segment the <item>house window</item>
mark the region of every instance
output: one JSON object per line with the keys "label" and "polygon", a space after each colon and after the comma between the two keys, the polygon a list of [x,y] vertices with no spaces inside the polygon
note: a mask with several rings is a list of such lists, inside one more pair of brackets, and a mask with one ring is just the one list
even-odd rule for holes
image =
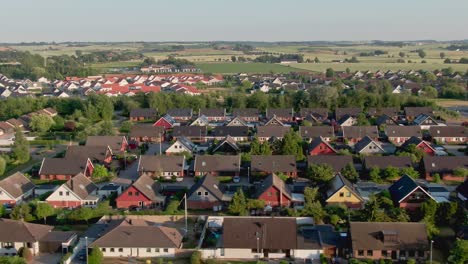
{"label": "house window", "polygon": [[344,197],[344,192],[340,192],[339,195],[339,197]]}
{"label": "house window", "polygon": [[66,196],[69,196],[70,194],[70,192],[68,190],[66,193]]}
{"label": "house window", "polygon": [[400,257],[406,257],[406,251],[402,250],[400,252]]}
{"label": "house window", "polygon": [[351,197],[351,193],[349,192],[347,192],[346,195],[346,197]]}
{"label": "house window", "polygon": [[106,248],[101,248],[102,252],[106,252]]}
{"label": "house window", "polygon": [[159,253],[160,251],[160,249],[159,248],[155,248],[155,252]]}
{"label": "house window", "polygon": [[373,250],[367,250],[367,256],[373,256]]}
{"label": "house window", "polygon": [[202,194],[201,190],[200,192],[199,190],[197,193],[198,196],[201,196]]}
{"label": "house window", "polygon": [[135,196],[139,196],[140,193],[137,191],[135,192]]}
{"label": "house window", "polygon": [[205,192],[205,196],[208,196],[208,192],[206,190]]}
{"label": "house window", "polygon": [[119,248],[118,252],[119,250],[119,252],[123,252],[123,248]]}
{"label": "house window", "polygon": [[164,252],[168,253],[166,252],[168,252],[168,248],[164,248]]}
{"label": "house window", "polygon": [[133,194],[130,190],[128,193],[129,196],[133,196]]}
{"label": "house window", "polygon": [[425,254],[424,251],[420,250],[418,252],[418,257],[424,257]]}
{"label": "house window", "polygon": [[272,194],[273,193],[269,192],[268,191],[267,196],[272,196]]}
{"label": "house window", "polygon": [[59,196],[63,196],[63,192],[61,190],[59,193]]}
{"label": "house window", "polygon": [[13,243],[11,242],[5,242],[4,244],[3,242],[3,247],[6,248],[12,248],[13,247]]}
{"label": "house window", "polygon": [[415,257],[415,251],[413,250],[409,250],[409,254],[408,252],[409,256],[410,257]]}
{"label": "house window", "polygon": [[358,256],[364,256],[364,250],[358,250],[358,254],[357,252]]}
{"label": "house window", "polygon": [[110,248],[110,252],[115,252],[115,249],[114,248]]}
{"label": "house window", "polygon": [[147,248],[146,251],[146,252],[150,253],[151,252],[151,248]]}
{"label": "house window", "polygon": [[388,257],[388,252],[386,250],[382,250],[381,253],[382,257]]}

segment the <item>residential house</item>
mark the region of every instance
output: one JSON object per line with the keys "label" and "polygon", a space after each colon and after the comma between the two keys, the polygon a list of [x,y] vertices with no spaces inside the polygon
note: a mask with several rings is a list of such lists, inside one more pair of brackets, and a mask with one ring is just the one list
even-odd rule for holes
{"label": "residential house", "polygon": [[250,170],[252,174],[259,175],[267,175],[273,173],[279,174],[283,174],[289,177],[297,177],[296,161],[296,157],[293,155],[251,155],[251,165]]}
{"label": "residential house", "polygon": [[113,153],[109,146],[80,146],[74,145],[76,146],[68,146],[65,155],[65,159],[72,159],[83,160],[90,159],[93,164],[97,163],[104,164],[110,164],[112,161],[112,157]]}
{"label": "residential house", "polygon": [[386,116],[393,120],[397,120],[399,116],[399,109],[395,107],[384,107],[380,108],[369,108],[367,112],[367,115],[371,117],[377,117]]}
{"label": "residential house", "polygon": [[413,125],[420,126],[422,130],[423,129],[429,129],[434,126],[445,126],[445,124],[441,123],[440,123],[433,117],[428,115],[420,114],[422,115],[418,115],[413,121]]}
{"label": "residential house", "polygon": [[55,208],[75,208],[83,206],[88,207],[96,207],[100,199],[97,193],[98,187],[87,177],[84,174],[80,173],[73,177],[63,184],[58,188],[47,198],[46,197],[46,202]]}
{"label": "residential house", "polygon": [[357,189],[353,185],[352,183],[339,173],[337,173],[334,178],[330,182],[326,194],[325,200],[328,205],[332,205],[343,204],[347,206],[345,207],[352,208],[360,208],[364,205],[364,200]]}
{"label": "residential house", "polygon": [[413,121],[416,117],[420,115],[433,116],[434,114],[432,107],[405,107],[404,109],[406,120],[409,122]]}
{"label": "residential house", "polygon": [[226,124],[226,126],[245,126],[245,127],[249,126],[248,123],[241,118],[239,117],[234,117],[233,119]]}
{"label": "residential house", "polygon": [[155,109],[149,108],[135,108],[137,109],[132,109],[130,112],[130,121],[136,122],[138,121],[155,120],[157,116],[157,112]]}
{"label": "residential house", "polygon": [[213,211],[218,211],[222,210],[223,206],[231,199],[224,194],[224,188],[220,184],[217,178],[209,174],[207,174],[194,183],[187,193],[187,207],[191,209],[213,209]]}
{"label": "residential house", "polygon": [[208,141],[207,140],[207,127],[205,126],[182,126],[178,127],[174,127],[172,133],[173,140],[174,139],[179,139],[182,137],[184,137],[188,139],[193,142],[199,142],[199,143]]}
{"label": "residential house", "polygon": [[298,119],[303,120],[307,120],[313,123],[313,124],[317,124],[326,122],[328,119],[328,109],[324,108],[301,108],[300,110]]}
{"label": "residential house", "polygon": [[337,151],[322,137],[317,137],[309,144],[308,153],[308,154],[312,156],[315,155],[333,155],[337,154]]}
{"label": "residential house", "polygon": [[175,108],[173,109],[168,109],[166,113],[168,115],[178,122],[183,123],[185,123],[191,120],[193,116],[193,112],[191,108]]}
{"label": "residential house", "polygon": [[209,122],[211,121],[204,115],[202,115],[198,117],[189,125],[192,126],[209,126],[213,124]]}
{"label": "residential house", "polygon": [[317,155],[313,156],[307,156],[307,165],[308,167],[312,165],[313,164],[326,164],[332,167],[335,173],[340,173],[343,168],[350,163],[353,164],[353,161],[352,156],[346,155],[342,156],[334,155]]}
{"label": "residential house", "polygon": [[406,140],[400,147],[400,149],[404,150],[408,150],[410,146],[410,145],[414,145],[416,148],[420,149],[425,153],[429,155],[434,155],[436,154],[436,150],[432,147],[431,143],[423,140],[420,138],[413,136]]}
{"label": "residential house", "polygon": [[212,134],[212,138],[215,140],[222,140],[228,136],[229,136],[237,142],[244,142],[249,140],[249,128],[245,126],[218,126],[213,129]]}
{"label": "residential house", "polygon": [[244,108],[240,109],[233,109],[232,114],[233,117],[237,117],[243,120],[248,123],[252,123],[259,122],[260,116],[260,111],[256,108]]}
{"label": "residential house", "polygon": [[352,145],[356,143],[366,136],[367,136],[373,140],[378,140],[379,136],[378,130],[376,126],[345,126],[343,127],[342,128],[342,136],[344,140],[348,141],[348,143]]}
{"label": "residential house", "polygon": [[344,126],[352,126],[357,125],[357,118],[346,114],[347,115],[343,115],[340,119],[337,120],[338,125],[343,127]]}
{"label": "residential house", "polygon": [[155,181],[152,177],[144,173],[133,183],[133,184],[119,195],[116,199],[116,204],[117,208],[133,209],[134,208],[160,209],[164,206],[166,198],[159,193],[161,188],[159,183]]}
{"label": "residential house", "polygon": [[365,156],[363,160],[363,165],[366,170],[369,170],[373,168],[384,169],[388,167],[398,168],[399,169],[410,168],[414,167],[410,156]]}
{"label": "residential house", "polygon": [[207,108],[203,109],[200,109],[199,112],[199,116],[206,116],[209,121],[212,122],[222,122],[226,121],[226,111],[225,109],[217,108]]}
{"label": "residential house", "polygon": [[290,127],[278,126],[258,126],[257,129],[257,136],[259,141],[262,142],[276,140],[282,140],[285,135],[285,134],[289,132],[291,128]]}
{"label": "residential house", "polygon": [[227,136],[215,146],[213,150],[213,154],[214,154],[235,155],[240,154],[241,150],[237,144],[235,139],[230,136]]}
{"label": "residential house", "polygon": [[34,193],[35,186],[30,179],[25,176],[20,172],[17,172],[1,180],[0,181],[0,205],[7,205],[12,206],[23,203],[26,200],[32,197]]}
{"label": "residential house", "polygon": [[466,180],[456,188],[457,197],[463,204],[466,209],[468,206],[468,179]]}
{"label": "residential house", "polygon": [[414,181],[411,177],[407,175],[403,175],[400,179],[391,185],[388,189],[393,200],[396,205],[402,208],[409,210],[414,210],[420,207],[422,203],[426,202],[427,200],[434,199],[423,187]]}
{"label": "residential house", "polygon": [[104,200],[111,197],[115,197],[119,196],[122,192],[123,191],[123,187],[122,185],[118,185],[112,182],[111,182],[104,185],[100,186],[97,192],[98,197],[102,200]]}
{"label": "residential house", "polygon": [[269,120],[273,118],[274,117],[276,117],[276,119],[284,123],[290,123],[294,121],[294,111],[292,108],[288,109],[289,108],[284,109],[272,108],[267,108],[266,111],[266,118]]}
{"label": "residential house", "polygon": [[137,144],[142,143],[159,143],[164,141],[165,129],[162,127],[157,126],[153,126],[150,124],[138,124],[133,126],[132,125],[129,136],[130,140],[135,141]]}
{"label": "residential house", "polygon": [[334,130],[333,126],[314,126],[308,127],[304,126],[300,126],[299,129],[299,133],[303,139],[310,142],[313,139],[320,137],[324,140],[328,142],[332,141],[335,137]]}
{"label": "residential house", "polygon": [[424,261],[427,259],[429,252],[429,242],[425,223],[415,222],[350,222],[350,228],[349,233],[351,244],[352,257],[358,259],[369,259],[373,260],[386,259],[396,260],[407,259],[418,259]]}
{"label": "residential house", "polygon": [[344,116],[346,115],[357,118],[362,112],[362,110],[361,108],[353,107],[349,107],[339,108],[338,106],[335,110],[335,120],[339,120]]}
{"label": "residential house", "polygon": [[180,154],[185,153],[192,153],[196,151],[196,146],[191,140],[187,138],[182,136],[182,137],[177,138],[173,144],[168,147],[165,151],[166,155]]}
{"label": "residential house", "polygon": [[355,153],[360,154],[383,154],[386,152],[385,151],[381,145],[367,136],[363,138],[358,142],[354,145],[354,149]]}
{"label": "residential house", "polygon": [[15,132],[15,128],[10,124],[6,122],[0,122],[0,135],[13,134]]}
{"label": "residential house", "polygon": [[399,125],[398,121],[397,120],[392,118],[387,115],[382,115],[378,117],[377,116],[376,122],[375,120],[376,125],[380,127],[381,128],[387,126],[395,126]]}
{"label": "residential house", "polygon": [[183,244],[183,233],[176,228],[165,226],[150,220],[126,218],[122,220],[112,220],[120,222],[116,223],[110,222],[111,229],[90,244],[89,248],[98,247],[105,258],[110,258],[124,257],[127,258],[174,258]]}
{"label": "residential house", "polygon": [[435,127],[431,126],[429,129],[429,133],[434,141],[438,143],[439,144],[466,144],[468,141],[467,142],[468,137],[467,128],[463,126],[439,126]]}
{"label": "residential house", "polygon": [[232,156],[205,155],[196,155],[194,163],[194,172],[195,176],[202,176],[206,175],[219,176],[239,176],[240,170],[240,155]]}
{"label": "residential house", "polygon": [[82,159],[78,159],[74,158],[73,159],[61,158],[43,158],[39,172],[39,176],[41,180],[69,180],[76,175],[81,173],[89,178],[91,176],[94,169],[94,165],[89,158]]}
{"label": "residential house", "polygon": [[66,254],[76,240],[78,236],[73,232],[53,231],[54,226],[29,223],[23,221],[0,218],[0,239],[0,256],[13,256],[18,254],[21,248],[28,248],[33,256],[37,256],[43,253],[54,253],[59,252],[63,254]]}
{"label": "residential house", "polygon": [[422,138],[422,132],[420,127],[418,126],[403,126],[393,125],[391,126],[386,126],[385,129],[385,133],[389,141],[396,145],[401,145],[411,137]]}
{"label": "residential house", "polygon": [[463,175],[457,175],[456,173],[457,169],[468,169],[468,156],[424,156],[422,160],[424,175],[427,180],[433,180],[434,175],[437,174],[444,180],[453,181],[464,181],[466,177]]}
{"label": "residential house", "polygon": [[171,129],[175,126],[179,124],[177,123],[176,123],[175,119],[174,119],[170,116],[166,114],[167,115],[165,115],[157,120],[153,125],[153,126],[157,126],[162,127],[167,130]]}
{"label": "residential house", "polygon": [[280,119],[275,116],[271,117],[264,125],[265,126],[286,126]]}
{"label": "residential house", "polygon": [[125,136],[88,136],[86,142],[86,146],[105,146],[103,147],[109,146],[113,153],[118,153],[126,151],[128,146],[128,142]]}
{"label": "residential house", "polygon": [[291,191],[288,187],[285,182],[274,173],[272,173],[264,179],[260,186],[256,186],[256,192],[253,197],[256,199],[264,201],[266,206],[273,207],[290,207],[293,203],[293,196]]}
{"label": "residential house", "polygon": [[154,178],[163,178],[167,179],[178,178],[182,178],[185,174],[186,165],[185,156],[182,155],[178,156],[171,156],[149,155],[141,155],[138,162],[138,172],[141,174],[145,174]]}

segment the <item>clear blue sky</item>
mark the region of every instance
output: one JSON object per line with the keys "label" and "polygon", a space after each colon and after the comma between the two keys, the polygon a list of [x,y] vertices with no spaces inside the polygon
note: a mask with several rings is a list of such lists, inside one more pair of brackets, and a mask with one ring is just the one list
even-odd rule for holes
{"label": "clear blue sky", "polygon": [[327,40],[408,40],[434,39],[441,40],[468,39],[468,0],[395,0],[391,1],[373,0],[211,0],[41,0],[9,0],[1,2],[0,27],[0,42],[41,41],[203,41],[221,40],[282,41]]}

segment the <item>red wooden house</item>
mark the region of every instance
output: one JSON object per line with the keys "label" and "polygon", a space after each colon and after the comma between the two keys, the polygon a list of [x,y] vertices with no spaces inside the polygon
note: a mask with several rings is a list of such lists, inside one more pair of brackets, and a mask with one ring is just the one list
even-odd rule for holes
{"label": "red wooden house", "polygon": [[404,142],[401,146],[402,149],[409,149],[407,148],[411,145],[415,145],[417,149],[418,148],[422,150],[427,154],[432,156],[435,155],[436,151],[431,145],[430,143],[421,139],[417,137],[413,136]]}
{"label": "red wooden house", "polygon": [[288,188],[284,181],[280,179],[276,174],[270,174],[263,182],[261,186],[257,188],[257,192],[255,195],[255,199],[257,199],[265,201],[265,205],[273,207],[289,207],[292,203],[293,200],[291,191]]}
{"label": "red wooden house", "polygon": [[116,198],[116,202],[117,208],[159,208],[161,209],[164,205],[165,199],[166,198],[159,193],[160,187],[159,183],[155,182],[151,177],[146,174],[142,174],[128,189],[123,192]]}
{"label": "red wooden house", "polygon": [[164,115],[164,116],[158,119],[153,125],[153,126],[162,127],[167,130],[172,129],[176,123],[176,122],[172,117],[168,115]]}
{"label": "red wooden house", "polygon": [[333,155],[337,154],[337,152],[325,139],[321,137],[318,137],[313,140],[309,146],[309,150],[308,151],[309,155],[313,156],[316,155]]}

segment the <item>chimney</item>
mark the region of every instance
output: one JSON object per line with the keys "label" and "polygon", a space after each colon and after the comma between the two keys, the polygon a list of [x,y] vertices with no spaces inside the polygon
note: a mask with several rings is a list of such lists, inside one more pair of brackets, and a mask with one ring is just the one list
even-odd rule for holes
{"label": "chimney", "polygon": [[74,190],[73,179],[74,178],[70,179],[70,181],[71,189]]}

